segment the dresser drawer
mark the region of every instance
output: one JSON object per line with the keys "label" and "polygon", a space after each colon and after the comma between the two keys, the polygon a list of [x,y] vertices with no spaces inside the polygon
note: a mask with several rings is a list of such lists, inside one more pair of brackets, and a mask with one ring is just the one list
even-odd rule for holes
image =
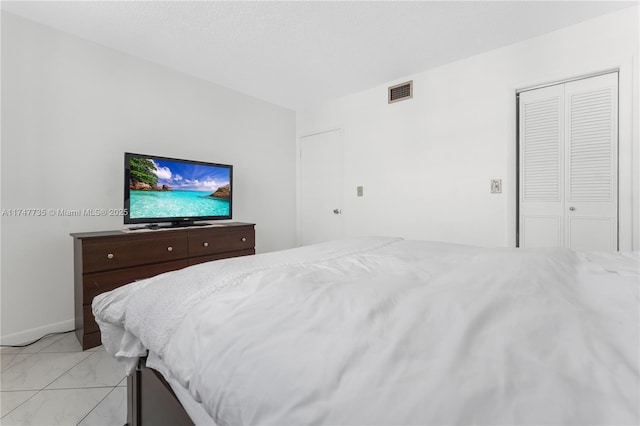
{"label": "dresser drawer", "polygon": [[255,234],[253,226],[239,228],[235,227],[230,229],[212,228],[208,229],[190,230],[189,235],[189,257],[205,256],[236,251],[241,251],[254,249],[255,245]]}
{"label": "dresser drawer", "polygon": [[215,260],[237,257],[246,256],[255,254],[255,249],[250,249],[248,250],[236,251],[224,253],[210,255],[197,257],[193,257],[189,259],[189,265],[193,265],[207,262]]}
{"label": "dresser drawer", "polygon": [[186,234],[167,233],[166,235],[155,234],[151,235],[133,235],[118,239],[112,238],[101,238],[83,242],[82,253],[83,270],[85,274],[94,272],[110,270],[187,258],[188,239]]}
{"label": "dresser drawer", "polygon": [[166,272],[184,268],[188,266],[189,262],[185,259],[182,260],[125,269],[88,274],[83,276],[83,304],[91,304],[94,297],[104,292],[112,290],[132,282],[157,275]]}

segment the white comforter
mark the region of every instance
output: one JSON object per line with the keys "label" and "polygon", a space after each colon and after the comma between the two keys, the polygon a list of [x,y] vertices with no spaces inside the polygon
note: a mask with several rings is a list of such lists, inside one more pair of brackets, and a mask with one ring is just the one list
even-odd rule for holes
{"label": "white comforter", "polygon": [[639,254],[576,253],[568,250],[486,249],[458,245],[383,238],[359,238],[268,254],[211,262],[141,281],[96,297],[93,306],[108,352],[129,361],[149,350],[167,366],[163,373],[176,379],[201,403],[218,425],[410,425],[483,424],[614,425],[639,423]]}

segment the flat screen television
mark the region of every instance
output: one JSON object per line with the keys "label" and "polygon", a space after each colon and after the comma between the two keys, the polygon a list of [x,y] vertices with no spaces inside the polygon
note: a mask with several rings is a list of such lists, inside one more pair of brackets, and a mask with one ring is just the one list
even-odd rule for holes
{"label": "flat screen television", "polygon": [[155,227],[162,223],[166,226],[183,226],[204,225],[198,221],[232,219],[233,182],[232,184],[233,166],[229,165],[140,154],[125,153],[124,224],[149,224],[148,227]]}

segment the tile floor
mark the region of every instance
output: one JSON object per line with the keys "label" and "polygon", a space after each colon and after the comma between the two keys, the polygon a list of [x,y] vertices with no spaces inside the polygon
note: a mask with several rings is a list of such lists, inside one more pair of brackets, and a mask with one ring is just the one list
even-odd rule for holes
{"label": "tile floor", "polygon": [[124,368],[120,365],[100,347],[86,351],[82,351],[74,333],[48,337],[26,348],[0,348],[0,424],[4,426],[15,425],[123,426],[126,422],[126,382]]}

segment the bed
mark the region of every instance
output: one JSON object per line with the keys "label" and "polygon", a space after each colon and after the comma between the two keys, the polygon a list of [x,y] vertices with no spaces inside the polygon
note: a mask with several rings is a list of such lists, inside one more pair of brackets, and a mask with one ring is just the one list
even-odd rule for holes
{"label": "bed", "polygon": [[[639,253],[584,253],[560,249],[484,248],[454,244],[381,237],[361,237],[270,253],[205,263],[137,282],[95,297],[92,310],[101,329],[105,350],[120,360],[129,373],[130,423],[151,424],[140,412],[139,403],[152,413],[177,412],[169,424],[256,425],[525,425],[619,425],[640,423],[639,324]],[[146,390],[147,383],[165,393]],[[169,400],[180,401],[174,410]]]}

